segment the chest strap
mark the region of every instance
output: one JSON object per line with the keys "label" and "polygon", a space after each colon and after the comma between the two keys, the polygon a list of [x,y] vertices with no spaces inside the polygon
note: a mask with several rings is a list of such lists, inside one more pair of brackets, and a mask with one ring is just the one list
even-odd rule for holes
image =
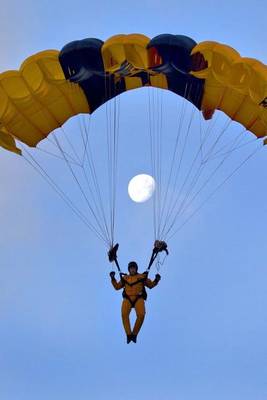
{"label": "chest strap", "polygon": [[126,285],[127,285],[131,287],[139,283],[143,283],[144,284],[147,278],[147,276],[146,276],[143,278],[139,279],[136,281],[132,283],[128,282],[122,275],[121,278],[121,279],[125,286]]}

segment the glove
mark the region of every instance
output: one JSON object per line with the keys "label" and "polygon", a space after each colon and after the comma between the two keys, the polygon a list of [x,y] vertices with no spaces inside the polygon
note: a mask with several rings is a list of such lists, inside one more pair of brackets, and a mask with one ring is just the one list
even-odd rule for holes
{"label": "glove", "polygon": [[116,272],[112,271],[110,273],[110,278],[113,280],[115,277],[115,273]]}
{"label": "glove", "polygon": [[156,282],[158,282],[162,279],[161,278],[160,274],[156,274],[155,277]]}

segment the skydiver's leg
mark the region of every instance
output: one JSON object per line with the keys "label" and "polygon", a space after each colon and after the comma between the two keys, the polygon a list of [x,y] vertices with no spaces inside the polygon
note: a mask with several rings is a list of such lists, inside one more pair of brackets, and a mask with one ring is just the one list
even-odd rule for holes
{"label": "skydiver's leg", "polygon": [[130,335],[131,335],[131,329],[129,316],[131,311],[132,306],[131,305],[129,301],[130,300],[124,299],[122,302],[121,312],[123,325],[127,336]]}
{"label": "skydiver's leg", "polygon": [[140,330],[144,320],[145,316],[145,302],[143,298],[139,298],[135,304],[135,310],[137,318],[135,323],[133,331],[133,335],[137,336]]}

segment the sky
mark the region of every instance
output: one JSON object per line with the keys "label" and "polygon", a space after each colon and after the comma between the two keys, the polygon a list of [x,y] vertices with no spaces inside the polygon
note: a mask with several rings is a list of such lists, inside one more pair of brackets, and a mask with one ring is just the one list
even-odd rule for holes
{"label": "sky", "polygon": [[[104,246],[71,212],[50,188],[22,158],[0,149],[0,216],[1,220],[0,243],[1,255],[0,276],[0,396],[2,400],[60,399],[126,400],[164,399],[199,400],[264,400],[267,396],[267,317],[266,224],[267,218],[266,189],[267,173],[267,154],[265,147],[229,180],[169,243],[170,254],[161,269],[162,281],[148,295],[146,319],[136,345],[126,345],[120,317],[121,294],[111,288],[109,276],[110,268]],[[104,40],[115,34],[138,32],[152,37],[162,33],[184,34],[198,41],[213,40],[233,46],[241,55],[256,58],[267,64],[266,41],[264,35],[266,28],[266,1],[228,1],[217,3],[213,1],[119,1],[23,1],[11,0],[1,8],[0,43],[1,53],[0,70],[17,69],[27,56],[45,49],[60,49],[71,40],[94,37]],[[132,203],[127,196],[127,182],[131,177],[147,168],[147,151],[139,139],[148,126],[142,91],[121,96],[121,145],[120,205],[116,240],[120,243],[119,257],[123,267],[133,258],[143,267],[149,258],[153,241],[151,225],[151,202],[140,205]],[[173,120],[173,97],[166,95],[165,104],[169,110],[166,135],[171,135]],[[103,127],[103,115],[100,110],[92,118],[92,128],[97,137]],[[58,177],[63,182],[69,182],[60,168]],[[105,172],[105,166],[99,163],[100,174]]]}

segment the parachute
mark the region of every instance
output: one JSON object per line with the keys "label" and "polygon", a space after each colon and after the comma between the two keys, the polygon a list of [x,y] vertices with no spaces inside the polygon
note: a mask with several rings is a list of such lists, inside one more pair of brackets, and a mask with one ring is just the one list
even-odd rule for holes
{"label": "parachute", "polygon": [[[115,99],[113,110],[108,110],[114,123],[109,122],[111,135],[116,136],[118,109],[116,101],[117,96],[129,90],[140,88],[154,88],[167,90],[178,95],[193,105],[192,109],[198,111],[204,121],[212,120],[216,110],[221,111],[230,118],[230,122],[235,121],[242,125],[242,134],[233,140],[233,146],[222,145],[225,152],[214,150],[228,126],[224,127],[209,147],[208,156],[226,156],[239,146],[239,140],[245,131],[250,131],[261,144],[267,144],[267,66],[254,59],[241,57],[237,51],[226,45],[210,41],[198,43],[186,36],[180,35],[162,34],[151,39],[141,34],[120,35],[111,37],[104,42],[94,38],[74,41],[64,46],[61,51],[55,50],[42,51],[26,59],[18,71],[8,71],[0,74],[0,146],[19,155],[29,155],[27,146],[35,148],[52,133],[73,116],[81,114],[91,114],[110,100]],[[166,203],[172,174],[174,174],[173,183],[177,183],[181,160],[175,169],[176,152],[180,149],[181,157],[187,144],[179,142],[179,137],[176,142],[168,179],[167,189],[161,193],[161,200],[156,196],[154,207],[158,212],[158,224],[166,228],[166,220],[169,220],[170,228],[166,230],[155,229],[155,239],[162,241],[173,226],[172,222],[184,207],[184,202],[174,210],[178,203],[174,195],[169,202],[169,211]],[[101,198],[93,197],[97,212],[88,204],[97,226],[90,224],[90,228],[97,232],[101,231],[100,235],[111,248],[113,244],[113,234],[109,235]],[[159,107],[155,108],[155,102],[150,96],[150,130],[152,135],[161,128],[155,125],[155,120],[163,117]],[[41,167],[41,173],[79,216],[87,223],[87,219],[64,194]],[[154,173],[158,173],[156,165],[160,159],[159,154],[160,142],[158,137],[151,137],[154,154]],[[200,171],[207,162],[208,158],[204,156],[204,134],[200,132],[200,145],[196,154],[201,156]],[[71,173],[78,184],[71,160],[58,141],[56,142],[62,157],[67,163]],[[116,140],[108,142],[113,146],[109,154],[114,169],[117,163]],[[199,170],[188,185],[192,190],[198,180]],[[83,161],[88,145],[88,137],[84,134],[83,138],[84,146]],[[100,228],[96,215],[103,214],[103,226]],[[192,123],[190,118],[185,132],[186,139]],[[114,187],[116,173],[115,168],[110,176]],[[28,160],[40,169],[40,165],[30,156]],[[190,199],[186,193],[186,200],[192,201],[198,193],[198,188]],[[94,175],[94,167],[87,155],[87,161]],[[94,177],[95,189],[99,196],[99,187]],[[111,199],[113,210],[115,203],[115,191]],[[111,225],[114,225],[114,214],[111,218]],[[83,195],[87,200],[84,189],[81,189]],[[207,136],[213,129],[208,128]],[[180,130],[183,116],[181,112]],[[241,164],[248,159],[250,154]]]}

